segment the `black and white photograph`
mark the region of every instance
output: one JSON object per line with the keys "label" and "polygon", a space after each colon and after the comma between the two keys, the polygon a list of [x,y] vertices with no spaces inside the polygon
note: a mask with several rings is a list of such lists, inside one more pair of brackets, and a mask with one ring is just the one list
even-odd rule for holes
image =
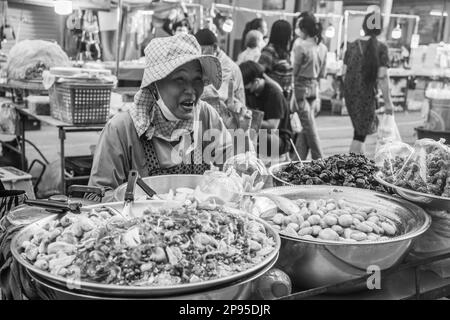
{"label": "black and white photograph", "polygon": [[300,300],[448,300],[450,296],[450,18],[450,0],[0,0],[0,303],[15,300],[152,301],[151,309],[179,319],[278,318],[283,312],[298,313]]}

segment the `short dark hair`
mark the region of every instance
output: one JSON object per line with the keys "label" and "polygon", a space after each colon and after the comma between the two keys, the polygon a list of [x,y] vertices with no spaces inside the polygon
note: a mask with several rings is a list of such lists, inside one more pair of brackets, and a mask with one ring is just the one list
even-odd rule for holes
{"label": "short dark hair", "polygon": [[214,33],[210,30],[206,28],[198,31],[195,35],[195,37],[200,45],[201,46],[209,46],[216,45],[218,44],[218,40]]}
{"label": "short dark hair", "polygon": [[247,34],[245,38],[245,47],[248,48],[252,48],[250,49],[256,48],[259,44],[259,39],[263,39],[263,37],[262,33],[257,30],[250,30]]}
{"label": "short dark hair", "polygon": [[175,32],[176,31],[178,27],[187,27],[190,31],[190,25],[188,21],[184,19],[179,21],[178,21],[173,24],[172,27],[173,32]]}
{"label": "short dark hair", "polygon": [[248,61],[242,62],[239,66],[242,74],[244,85],[245,86],[252,82],[256,79],[259,78],[263,78],[264,73],[263,71],[263,67],[259,64],[253,61]]}

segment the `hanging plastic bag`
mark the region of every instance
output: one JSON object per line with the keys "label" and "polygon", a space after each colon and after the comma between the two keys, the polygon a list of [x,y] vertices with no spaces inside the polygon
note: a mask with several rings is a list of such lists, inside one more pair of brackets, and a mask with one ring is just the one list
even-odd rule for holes
{"label": "hanging plastic bag", "polygon": [[293,95],[290,102],[290,122],[291,128],[294,133],[299,133],[303,130],[300,119],[297,112],[298,108],[297,102],[295,96]]}
{"label": "hanging plastic bag", "polygon": [[402,141],[394,116],[388,114],[384,114],[378,127],[377,136],[376,152],[384,145],[388,143],[396,142],[397,141],[401,142]]}
{"label": "hanging plastic bag", "polygon": [[290,114],[290,122],[292,130],[295,133],[299,133],[302,131],[303,127],[302,127],[300,119],[297,112],[295,112]]}

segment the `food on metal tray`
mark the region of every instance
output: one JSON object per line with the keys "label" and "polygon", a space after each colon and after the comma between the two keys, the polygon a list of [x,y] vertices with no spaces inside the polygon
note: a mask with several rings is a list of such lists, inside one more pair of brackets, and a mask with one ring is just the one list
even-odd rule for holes
{"label": "food on metal tray", "polygon": [[386,240],[399,234],[398,228],[394,221],[378,213],[376,208],[360,207],[352,204],[345,200],[337,200],[333,199],[308,201],[301,199],[295,201],[300,209],[300,213],[295,215],[287,215],[280,213],[266,218],[280,234],[310,240],[316,239],[347,242],[376,241]]}
{"label": "food on metal tray", "polygon": [[363,155],[349,154],[351,155],[335,155],[325,159],[314,160],[309,163],[291,163],[283,170],[274,173],[276,177],[282,180],[295,185],[330,185],[354,187],[373,190],[383,192],[387,190],[374,179],[373,174],[378,171],[373,161],[369,160]]}
{"label": "food on metal tray", "polygon": [[399,156],[395,156],[391,161],[387,159],[384,160],[384,163],[382,168],[381,169],[386,181],[392,183],[395,181],[396,173],[398,173],[403,167],[407,159]]}
{"label": "food on metal tray", "polygon": [[93,210],[88,214],[68,214],[61,219],[50,222],[34,232],[32,238],[22,244],[22,256],[39,269],[70,279],[127,286],[165,286],[206,281],[230,276],[249,269],[262,261],[275,250],[275,240],[268,234],[264,225],[250,217],[227,209],[209,204],[205,206],[194,204],[176,208],[148,208],[140,218],[125,220],[119,216],[115,216],[107,210]]}
{"label": "food on metal tray", "polygon": [[381,169],[385,180],[397,186],[413,190],[419,192],[446,197],[450,197],[450,149],[441,142],[437,142],[429,139],[422,139],[415,142],[414,150],[408,158],[399,157],[395,157],[395,162],[386,162],[385,166]]}

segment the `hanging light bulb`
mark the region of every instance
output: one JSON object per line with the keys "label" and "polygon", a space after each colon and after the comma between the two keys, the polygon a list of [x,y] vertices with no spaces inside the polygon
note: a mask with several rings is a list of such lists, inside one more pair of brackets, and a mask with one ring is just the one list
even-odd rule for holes
{"label": "hanging light bulb", "polygon": [[393,29],[392,34],[392,39],[398,40],[399,39],[402,37],[402,30],[400,26],[401,25],[398,25]]}
{"label": "hanging light bulb", "polygon": [[67,15],[72,13],[73,9],[73,4],[71,0],[56,0],[54,3],[54,12],[60,15]]}
{"label": "hanging light bulb", "polygon": [[234,23],[232,19],[231,18],[227,18],[223,24],[222,28],[224,32],[229,33],[233,30]]}
{"label": "hanging light bulb", "polygon": [[334,27],[335,26],[330,26],[326,29],[325,33],[325,36],[328,38],[333,38],[335,36],[336,32],[336,31]]}

